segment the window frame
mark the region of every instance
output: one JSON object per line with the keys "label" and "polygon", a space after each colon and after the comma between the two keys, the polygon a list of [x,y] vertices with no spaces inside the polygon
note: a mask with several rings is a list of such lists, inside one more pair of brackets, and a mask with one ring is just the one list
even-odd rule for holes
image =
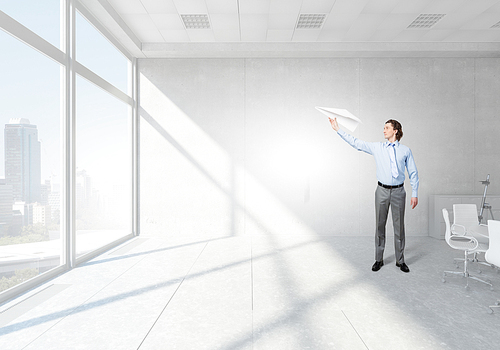
{"label": "window frame", "polygon": [[[137,59],[130,54],[86,8],[79,0],[60,0],[61,49],[56,47],[5,13],[0,10],[0,29],[61,65],[60,81],[61,107],[62,171],[61,212],[61,233],[62,241],[60,265],[33,278],[0,293],[0,303],[3,303],[39,285],[44,282],[81,264],[130,239],[139,235],[139,131],[138,108],[138,78]],[[75,223],[76,189],[75,185],[76,175],[76,127],[76,73],[125,103],[128,107],[128,111],[131,122],[131,179],[132,180],[130,198],[132,202],[131,209],[131,232],[125,236],[81,256],[76,257],[76,228]],[[77,11],[103,36],[128,59],[128,95],[94,72],[76,61],[75,57],[76,49],[75,20]]]}

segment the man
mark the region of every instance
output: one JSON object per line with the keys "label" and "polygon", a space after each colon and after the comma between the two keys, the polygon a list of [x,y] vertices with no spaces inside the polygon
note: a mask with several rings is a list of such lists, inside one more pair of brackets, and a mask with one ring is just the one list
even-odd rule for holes
{"label": "man", "polygon": [[418,205],[418,193],[419,181],[417,168],[411,150],[399,142],[403,135],[402,125],[396,120],[388,120],[384,127],[384,138],[388,141],[371,143],[362,141],[346,133],[339,128],[336,118],[329,118],[332,127],[342,139],[358,150],[373,155],[375,159],[378,184],[375,195],[376,223],[375,246],[375,261],[371,271],[378,271],[383,265],[383,257],[386,236],[385,231],[389,208],[391,209],[394,231],[394,241],[396,261],[396,266],[406,273],[410,271],[404,260],[405,235],[404,220],[406,193],[404,188],[405,172],[405,166],[408,172],[412,189],[411,206],[413,210]]}

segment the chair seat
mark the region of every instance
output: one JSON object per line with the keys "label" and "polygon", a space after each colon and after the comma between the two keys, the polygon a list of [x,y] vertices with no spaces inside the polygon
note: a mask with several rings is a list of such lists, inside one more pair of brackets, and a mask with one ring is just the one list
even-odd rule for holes
{"label": "chair seat", "polygon": [[475,250],[476,246],[477,245],[473,242],[469,240],[450,239],[448,243],[453,249],[462,250]]}

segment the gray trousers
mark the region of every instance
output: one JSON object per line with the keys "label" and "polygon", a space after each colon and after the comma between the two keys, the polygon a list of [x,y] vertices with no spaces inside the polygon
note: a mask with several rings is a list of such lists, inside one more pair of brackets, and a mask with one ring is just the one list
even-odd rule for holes
{"label": "gray trousers", "polygon": [[375,196],[376,222],[375,247],[375,261],[382,261],[385,247],[386,235],[386,224],[388,216],[389,208],[391,209],[394,231],[394,242],[396,262],[400,263],[404,263],[405,231],[404,224],[404,220],[406,196],[406,192],[404,186],[399,188],[391,189],[387,189],[377,185]]}

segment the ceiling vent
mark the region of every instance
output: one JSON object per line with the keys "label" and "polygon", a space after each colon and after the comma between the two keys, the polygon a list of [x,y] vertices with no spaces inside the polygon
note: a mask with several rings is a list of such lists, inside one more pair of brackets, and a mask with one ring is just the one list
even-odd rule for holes
{"label": "ceiling vent", "polygon": [[320,29],[322,26],[326,18],[326,14],[300,14],[295,28],[298,29]]}
{"label": "ceiling vent", "polygon": [[489,28],[495,28],[496,29],[500,28],[500,21],[496,23],[492,26]]}
{"label": "ceiling vent", "polygon": [[425,29],[430,28],[433,26],[445,16],[445,14],[421,14],[406,28],[413,29]]}
{"label": "ceiling vent", "polygon": [[210,29],[210,23],[209,18],[207,14],[181,14],[181,17],[183,21],[184,25],[186,29]]}

